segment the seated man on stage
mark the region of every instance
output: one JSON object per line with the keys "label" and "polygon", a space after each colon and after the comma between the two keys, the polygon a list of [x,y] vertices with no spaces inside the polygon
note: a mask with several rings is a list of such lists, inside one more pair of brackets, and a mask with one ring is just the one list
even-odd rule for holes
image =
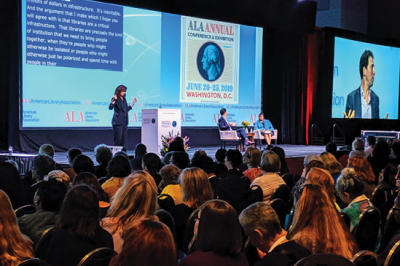
{"label": "seated man on stage", "polygon": [[[218,121],[218,124],[221,131],[234,130],[232,127],[234,127],[238,124],[236,123],[229,123],[226,117],[227,117],[228,113],[226,109],[224,108],[223,107],[220,111],[221,117]],[[245,141],[245,145],[251,145],[255,143],[251,141],[250,142],[247,136],[247,134],[243,128],[239,128],[241,129],[236,129],[237,135],[239,137],[240,137],[242,142]]]}
{"label": "seated man on stage", "polygon": [[264,115],[265,114],[261,113],[259,115],[259,120],[256,121],[254,128],[254,130],[259,130],[261,131],[261,135],[264,136],[265,139],[268,145],[272,144],[271,143],[271,137],[274,136],[274,128],[271,123],[268,119],[264,119]]}

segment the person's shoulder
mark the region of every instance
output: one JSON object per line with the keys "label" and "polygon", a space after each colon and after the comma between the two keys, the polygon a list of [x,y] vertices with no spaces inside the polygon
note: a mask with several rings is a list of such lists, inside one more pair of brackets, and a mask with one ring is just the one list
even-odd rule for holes
{"label": "person's shoulder", "polygon": [[371,99],[374,98],[379,98],[377,94],[372,90],[370,88]]}
{"label": "person's shoulder", "polygon": [[348,94],[348,97],[353,97],[358,93],[360,88],[358,86],[358,88],[352,91]]}

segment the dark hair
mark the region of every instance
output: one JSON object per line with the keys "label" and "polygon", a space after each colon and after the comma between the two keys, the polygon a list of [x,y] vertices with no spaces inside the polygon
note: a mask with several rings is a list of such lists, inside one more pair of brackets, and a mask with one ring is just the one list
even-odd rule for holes
{"label": "dark hair", "polygon": [[226,150],[221,148],[222,149],[218,149],[215,154],[216,161],[221,163],[225,163],[224,162],[226,155]]}
{"label": "dark hair", "polygon": [[328,142],[330,143],[327,143],[326,148],[326,152],[328,152],[332,154],[336,157],[337,155],[337,147],[336,143],[332,142]]}
{"label": "dark hair", "polygon": [[259,113],[258,117],[259,116],[263,115],[264,117],[264,113],[260,112],[262,113]]}
{"label": "dark hair", "polygon": [[226,256],[234,258],[238,258],[242,243],[242,239],[241,228],[238,219],[238,215],[235,209],[228,203],[222,200],[210,200],[201,206],[200,211],[200,217],[198,227],[198,231],[196,239],[196,249],[205,252],[211,251],[220,256]]}
{"label": "dark hair", "polygon": [[182,170],[188,167],[189,165],[189,156],[186,152],[182,151],[177,151],[173,153],[171,158],[173,159],[172,162],[175,165]]}
{"label": "dark hair", "polygon": [[374,58],[373,53],[369,50],[365,50],[363,54],[361,55],[360,60],[359,68],[361,80],[363,77],[363,67],[368,68],[369,57]]}
{"label": "dark hair", "polygon": [[96,194],[88,185],[78,185],[71,188],[71,189],[67,194],[60,211],[60,220],[56,224],[56,228],[68,231],[72,235],[83,236],[87,236],[91,237],[95,235],[96,231],[100,229],[99,216],[99,206]]}
{"label": "dark hair", "polygon": [[68,159],[70,163],[72,163],[76,156],[81,155],[82,153],[80,149],[76,148],[72,148],[68,150]]}
{"label": "dark hair", "polygon": [[178,136],[176,136],[173,142],[177,142],[181,144],[183,147],[184,145],[184,143],[182,137]]}
{"label": "dark hair", "polygon": [[94,150],[97,162],[101,165],[105,164],[106,165],[111,160],[112,156],[112,152],[110,148],[106,145],[104,144],[100,144],[96,146]]}
{"label": "dark hair", "polygon": [[40,146],[39,151],[38,153],[40,154],[44,154],[50,156],[52,159],[54,156],[54,147],[50,144],[44,144]]}
{"label": "dark hair", "polygon": [[176,141],[173,141],[170,145],[168,150],[169,152],[176,151],[185,151],[183,146],[180,142]]}
{"label": "dark hair", "polygon": [[376,142],[376,140],[375,136],[370,135],[370,136],[367,137],[367,142],[371,145],[369,146],[374,146]]}
{"label": "dark hair", "polygon": [[224,173],[228,171],[228,169],[225,164],[216,164],[213,169],[213,173],[216,175],[218,175]]}
{"label": "dark hair", "polygon": [[393,152],[396,156],[400,156],[400,142],[394,142],[392,147],[393,151]]}
{"label": "dark hair", "polygon": [[146,153],[143,157],[142,159],[143,163],[147,168],[151,176],[152,176],[156,175],[159,170],[161,166],[161,161],[159,157],[159,156],[154,153]]}
{"label": "dark hair", "polygon": [[131,172],[131,166],[128,159],[125,157],[120,155],[112,158],[107,167],[107,171],[109,175],[109,176],[116,177],[124,178],[128,176]]}
{"label": "dark hair", "polygon": [[231,162],[233,168],[238,168],[240,165],[242,161],[242,155],[239,150],[235,150],[231,149],[226,152],[226,157],[228,162]]}
{"label": "dark hair", "polygon": [[225,108],[221,108],[223,109],[220,109],[220,114],[223,115],[225,114],[227,110]]}
{"label": "dark hair", "polygon": [[364,186],[362,182],[357,176],[355,170],[352,168],[344,168],[342,171],[341,175],[339,177],[336,182],[336,190],[339,194],[339,195],[345,192],[349,194],[353,199],[364,194]]}
{"label": "dark hair", "polygon": [[42,180],[46,174],[47,175],[50,172],[56,169],[56,165],[54,160],[50,156],[43,154],[42,154],[34,157],[34,163],[33,161],[34,169],[35,171],[36,169],[36,176],[37,174],[40,178],[40,180]]}
{"label": "dark hair", "polygon": [[324,169],[326,170],[325,166],[324,166],[323,162],[315,160],[311,160],[306,166],[306,174],[313,168],[315,167]]}
{"label": "dark hair", "polygon": [[[9,197],[14,209],[22,206],[26,203],[26,199],[25,194],[23,190],[22,181],[18,171],[11,163],[4,162],[0,162],[0,190],[3,190],[7,195]],[[33,199],[28,199],[31,200]]]}
{"label": "dark hair", "polygon": [[213,164],[213,159],[207,156],[202,156],[200,157],[192,163],[193,168],[194,167],[197,167],[201,169],[208,174],[214,173]]}
{"label": "dark hair", "polygon": [[52,178],[52,179],[38,183],[38,187],[37,194],[40,198],[40,202],[43,209],[47,211],[56,212],[59,210],[67,192],[67,187],[61,182],[57,181],[57,180]]}
{"label": "dark hair", "polygon": [[276,146],[270,149],[270,150],[276,153],[278,156],[280,160],[281,164],[280,173],[283,174],[289,173],[290,171],[288,167],[287,162],[285,157],[285,153],[283,149],[280,147]]}
{"label": "dark hair", "polygon": [[174,165],[172,164],[168,164],[161,168],[160,173],[161,176],[164,181],[165,186],[172,184],[179,184],[180,180],[179,181],[179,176],[181,173],[180,169]]}
{"label": "dark hair", "polygon": [[388,159],[390,155],[391,150],[389,145],[386,141],[382,140],[383,141],[378,141],[374,147],[372,151],[372,152],[373,157],[380,157],[386,159]]}
{"label": "dark hair", "polygon": [[129,157],[126,151],[120,150],[122,151],[116,152],[113,156],[113,157],[120,156],[125,157],[129,162]]}
{"label": "dark hair", "polygon": [[82,185],[86,185],[88,186],[97,193],[98,200],[108,202],[109,200],[108,194],[103,190],[100,183],[94,174],[93,174],[89,172],[84,172],[79,174],[74,178],[72,185],[73,186]]}
{"label": "dark hair", "polygon": [[80,155],[76,156],[72,163],[73,168],[74,172],[78,175],[80,173],[85,172],[89,172],[94,173],[94,164],[90,157],[89,157],[85,155]]}
{"label": "dark hair", "polygon": [[389,163],[391,164],[386,165],[383,172],[383,181],[387,184],[393,187],[396,187],[396,181],[395,176],[397,175],[398,169],[396,164]]}
{"label": "dark hair", "polygon": [[118,97],[120,97],[121,92],[124,91],[126,92],[127,88],[127,87],[123,85],[120,85],[116,88],[115,93],[117,96]]}
{"label": "dark hair", "polygon": [[142,156],[147,153],[147,148],[144,144],[140,143],[138,143],[135,148],[135,157],[138,156]]}
{"label": "dark hair", "polygon": [[205,150],[198,150],[193,154],[191,162],[193,166],[194,162],[195,164],[195,161],[202,157],[206,157],[207,156],[207,152],[206,154]]}

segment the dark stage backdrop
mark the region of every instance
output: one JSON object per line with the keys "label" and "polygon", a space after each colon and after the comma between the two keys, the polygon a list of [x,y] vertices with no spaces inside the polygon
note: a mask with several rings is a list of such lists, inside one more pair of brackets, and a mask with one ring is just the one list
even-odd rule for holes
{"label": "dark stage backdrop", "polygon": [[[308,57],[309,34],[313,32],[315,24],[316,3],[312,1],[294,1],[259,0],[252,2],[235,0],[231,1],[217,1],[209,0],[188,2],[183,0],[163,1],[135,1],[121,0],[112,2],[121,4],[178,14],[201,17],[256,26],[264,27],[263,72],[263,90],[262,94],[263,110],[267,117],[279,131],[278,142],[289,144],[307,144],[308,129],[311,125],[310,114],[314,103],[306,99],[309,92],[308,83],[309,64],[314,64]],[[0,54],[2,59],[0,72],[2,76],[0,83],[1,94],[0,101],[0,149],[6,150],[8,145],[14,146],[14,150],[26,152],[36,152],[41,144],[48,143],[54,145],[57,151],[65,151],[72,147],[77,147],[83,150],[92,150],[99,143],[112,144],[112,134],[111,125],[109,130],[19,130],[19,42],[18,1],[2,1],[0,8],[1,34],[2,38]],[[190,137],[189,145],[193,147],[199,147],[219,144],[219,136],[216,128],[182,128],[182,135]],[[127,149],[132,149],[141,140],[140,129],[129,129]]]}

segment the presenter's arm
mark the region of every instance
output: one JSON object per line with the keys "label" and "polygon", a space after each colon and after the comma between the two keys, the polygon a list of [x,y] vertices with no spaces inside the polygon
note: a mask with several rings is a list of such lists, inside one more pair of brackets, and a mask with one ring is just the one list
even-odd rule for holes
{"label": "presenter's arm", "polygon": [[254,126],[254,130],[263,130],[264,129],[262,125],[259,120],[257,120]]}
{"label": "presenter's arm", "polygon": [[109,106],[109,110],[112,110],[114,107],[117,97],[117,96],[115,93],[114,96],[111,100],[111,102]]}
{"label": "presenter's arm", "polygon": [[137,98],[135,96],[131,104],[130,103],[130,107],[134,107],[132,106],[137,102]]}

